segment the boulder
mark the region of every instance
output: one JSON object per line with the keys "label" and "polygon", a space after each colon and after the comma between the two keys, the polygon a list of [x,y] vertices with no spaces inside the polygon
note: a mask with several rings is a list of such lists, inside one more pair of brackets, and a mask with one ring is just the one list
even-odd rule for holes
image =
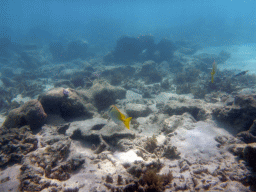
{"label": "boulder", "polygon": [[121,37],[117,42],[115,49],[113,53],[115,61],[118,62],[125,62],[133,60],[137,60],[139,55],[142,51],[143,49],[139,40],[139,39],[133,37],[125,36],[123,37]]}
{"label": "boulder", "polygon": [[126,113],[127,113],[129,117],[137,118],[138,117],[145,117],[149,115],[149,114],[153,112],[152,111],[148,106],[141,104],[128,103],[126,106]]}
{"label": "boulder", "polygon": [[156,63],[154,61],[150,60],[145,62],[144,62],[140,70],[136,75],[140,77],[143,77],[145,80],[147,84],[152,83],[161,82],[162,80],[162,76],[156,69]]}
{"label": "boulder", "polygon": [[[256,118],[256,96],[255,94],[253,95],[240,95],[236,96],[234,100],[233,105],[219,107],[213,110],[213,116],[218,120],[228,124],[234,127],[234,130],[238,132],[236,133],[243,131],[247,131],[253,123],[253,122]],[[254,132],[254,129],[252,128],[251,132],[255,133]]]}
{"label": "boulder", "polygon": [[171,59],[172,58],[174,53],[177,49],[177,48],[172,41],[165,38],[163,39],[157,44],[156,49],[158,53],[159,51],[159,53],[155,58],[154,60],[158,62],[161,62],[165,60],[167,61]]}
{"label": "boulder", "polygon": [[84,97],[87,97],[99,111],[105,109],[106,109],[111,105],[115,104],[116,103],[116,99],[124,99],[126,95],[126,90],[118,86],[113,86],[111,85],[107,82],[99,80],[95,80],[92,87],[89,89],[85,91],[79,91],[78,90],[79,94],[84,95]]}
{"label": "boulder", "polygon": [[66,132],[67,135],[74,139],[81,139],[88,142],[96,144],[99,144],[103,138],[106,141],[111,143],[116,142],[117,144],[117,140],[125,138],[133,138],[135,137],[134,133],[131,132],[123,126],[117,125],[114,122],[108,123],[106,119],[98,118],[93,118],[93,119],[82,121],[76,122],[72,122]]}
{"label": "boulder", "polygon": [[193,99],[192,100],[188,100],[183,102],[180,102],[172,100],[170,101],[164,106],[163,111],[165,113],[166,113],[171,116],[174,115],[181,115],[186,112],[191,114],[194,118],[196,120],[204,120],[207,118],[207,114],[206,111],[203,106],[204,106],[204,104],[201,100]]}
{"label": "boulder", "polygon": [[252,144],[248,144],[244,149],[244,155],[243,153],[244,158],[252,168],[256,171],[256,162],[255,164],[256,160],[256,143],[250,143]]}
{"label": "boulder", "polygon": [[60,87],[61,88],[56,88],[49,91],[39,96],[39,99],[46,112],[46,113],[53,114],[57,114],[61,116],[64,120],[69,120],[75,118],[87,118],[92,116],[96,109],[92,106],[92,104],[88,102],[88,98],[84,96],[80,96],[78,92],[74,90],[69,88],[67,89]]}
{"label": "boulder", "polygon": [[176,129],[177,128],[182,126],[184,128],[188,130],[195,128],[193,124],[197,121],[193,118],[193,116],[188,113],[184,113],[181,115],[173,115],[170,117],[164,120],[163,125],[163,131],[167,134],[175,131]]}
{"label": "boulder", "polygon": [[4,127],[9,128],[17,128],[21,127],[25,125],[29,125],[32,130],[38,128],[43,125],[46,119],[47,115],[44,110],[43,106],[41,104],[38,100],[31,100],[27,102],[22,106],[18,108],[11,110],[3,124]]}

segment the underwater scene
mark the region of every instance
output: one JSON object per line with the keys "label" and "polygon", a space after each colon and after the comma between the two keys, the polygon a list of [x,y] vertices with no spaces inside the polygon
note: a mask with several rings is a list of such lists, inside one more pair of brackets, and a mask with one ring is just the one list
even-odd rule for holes
{"label": "underwater scene", "polygon": [[205,192],[247,192],[256,191],[256,2],[251,0],[161,0],[157,1],[133,0],[1,0],[0,5],[0,154],[0,192],[150,192]]}

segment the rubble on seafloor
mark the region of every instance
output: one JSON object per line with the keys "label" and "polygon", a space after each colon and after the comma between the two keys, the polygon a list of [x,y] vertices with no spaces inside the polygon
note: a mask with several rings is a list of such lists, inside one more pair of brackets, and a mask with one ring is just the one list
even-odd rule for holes
{"label": "rubble on seafloor", "polygon": [[[255,167],[254,163],[255,155],[255,143],[246,140],[246,134],[242,132],[235,137],[229,129],[225,129],[220,123],[229,124],[234,122],[224,118],[230,116],[232,110],[239,113],[253,114],[255,97],[242,96],[235,98],[233,106],[224,106],[219,103],[209,103],[191,98],[173,100],[169,100],[165,105],[159,105],[144,99],[148,104],[143,103],[126,105],[121,102],[118,106],[129,114],[137,114],[131,123],[131,130],[116,124],[102,115],[98,114],[94,107],[85,107],[95,103],[88,97],[83,96],[84,92],[77,92],[70,90],[71,98],[66,98],[62,93],[50,95],[63,89],[56,89],[39,97],[42,102],[42,108],[46,106],[47,116],[46,123],[36,132],[30,128],[30,121],[22,122],[21,127],[13,128],[8,125],[15,118],[26,119],[32,115],[25,111],[35,111],[33,105],[31,109],[21,110],[16,110],[15,116],[13,111],[7,117],[1,128],[1,156],[0,161],[1,165],[0,186],[1,191],[71,191],[253,191],[255,186]],[[76,114],[78,118],[82,114],[89,115],[84,119],[68,122],[61,111],[68,110],[61,102],[67,102],[76,104],[70,107],[70,110],[77,107],[83,110]],[[55,100],[59,97],[63,98],[55,105],[65,108],[52,110],[47,103]],[[255,125],[252,125],[247,134],[255,135]],[[41,110],[42,115],[33,116],[34,120],[41,119],[45,112]],[[169,93],[169,98],[181,98],[181,96]],[[237,127],[241,127],[245,130],[243,122],[237,121]],[[62,119],[60,124],[56,123],[56,119]],[[243,111],[243,106],[252,111]],[[215,118],[221,118],[218,123]],[[234,133],[241,130],[237,129]]]}
{"label": "rubble on seafloor", "polygon": [[[0,129],[0,191],[84,192],[123,191],[127,192],[172,191],[256,191],[255,163],[256,159],[256,116],[255,75],[247,75],[234,78],[235,73],[231,71],[218,71],[212,84],[209,79],[209,69],[215,61],[219,64],[223,63],[230,57],[229,53],[223,51],[218,54],[206,54],[192,55],[199,49],[196,45],[176,43],[174,48],[171,41],[162,39],[157,45],[153,43],[150,35],[140,39],[124,37],[118,40],[116,49],[100,59],[82,60],[90,55],[87,51],[87,43],[82,41],[70,42],[65,50],[62,46],[55,49],[54,44],[50,44],[51,62],[62,62],[51,66],[48,60],[40,54],[41,49],[15,53],[9,62],[18,63],[15,67],[5,66],[1,68],[0,87],[1,91],[0,102],[1,112],[0,121],[2,125]],[[125,115],[132,117],[130,130],[113,122],[108,115],[108,107],[115,104]],[[128,42],[127,47],[136,52],[135,60],[128,57],[123,58],[118,55],[124,51],[121,42]],[[148,41],[154,48],[143,53],[130,43],[142,44]],[[71,47],[77,47],[79,51],[68,54]],[[32,69],[28,69],[31,63],[36,63]],[[60,56],[67,53],[65,57]]]}

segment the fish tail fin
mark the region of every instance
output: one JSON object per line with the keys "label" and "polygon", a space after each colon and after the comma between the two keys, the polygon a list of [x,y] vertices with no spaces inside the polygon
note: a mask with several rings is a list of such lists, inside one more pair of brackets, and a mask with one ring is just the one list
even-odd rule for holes
{"label": "fish tail fin", "polygon": [[125,126],[126,126],[127,129],[130,129],[130,125],[129,125],[132,118],[133,117],[129,117],[129,118],[124,119],[124,121],[123,121]]}

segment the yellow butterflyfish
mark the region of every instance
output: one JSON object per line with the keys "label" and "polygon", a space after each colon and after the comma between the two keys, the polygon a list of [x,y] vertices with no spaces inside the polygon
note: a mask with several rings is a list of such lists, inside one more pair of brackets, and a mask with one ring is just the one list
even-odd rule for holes
{"label": "yellow butterflyfish", "polygon": [[131,117],[126,118],[126,116],[122,113],[120,111],[116,106],[112,105],[111,105],[108,113],[111,118],[115,123],[121,125],[119,124],[124,124],[127,129],[130,129],[130,120],[133,118]]}
{"label": "yellow butterflyfish", "polygon": [[214,59],[212,70],[211,73],[211,80],[212,84],[214,80],[214,75],[215,75],[217,68],[217,66]]}

